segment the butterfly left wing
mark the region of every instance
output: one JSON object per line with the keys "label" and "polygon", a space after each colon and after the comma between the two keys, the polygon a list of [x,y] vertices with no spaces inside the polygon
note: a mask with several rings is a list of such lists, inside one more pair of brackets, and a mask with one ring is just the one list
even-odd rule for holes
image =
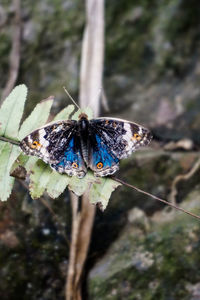
{"label": "butterfly left wing", "polygon": [[78,178],[82,178],[86,175],[87,169],[85,163],[83,159],[81,148],[81,143],[80,136],[79,136],[76,131],[72,136],[69,141],[66,145],[64,151],[64,155],[60,157],[60,162],[51,164],[51,167],[60,173],[65,173],[70,176],[77,176]]}
{"label": "butterfly left wing", "polygon": [[[89,164],[90,168],[94,171],[96,176],[106,176],[114,173],[118,168],[118,164],[120,159],[128,157],[133,152],[140,147],[148,145],[152,138],[152,135],[149,130],[135,123],[119,119],[107,118],[99,118],[97,119],[90,120],[90,135],[89,160]],[[101,164],[97,164],[100,162]]]}
{"label": "butterfly left wing", "polygon": [[75,175],[81,178],[85,175],[86,171],[86,167],[83,158],[82,158],[80,138],[77,132],[77,121],[67,120],[69,121],[59,121],[54,123],[48,124],[34,131],[28,135],[21,141],[20,146],[25,154],[39,157],[45,162],[49,164],[52,168],[61,173],[65,173],[71,176]]}

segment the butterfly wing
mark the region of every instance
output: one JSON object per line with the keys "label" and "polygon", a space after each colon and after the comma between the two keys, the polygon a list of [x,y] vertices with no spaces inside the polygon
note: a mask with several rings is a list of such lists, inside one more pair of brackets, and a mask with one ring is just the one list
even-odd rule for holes
{"label": "butterfly wing", "polygon": [[[96,119],[90,120],[90,135],[89,160],[89,167],[94,171],[96,176],[106,176],[115,172],[118,168],[118,164],[120,159],[128,157],[133,152],[140,147],[148,145],[152,137],[152,135],[149,130],[135,123],[119,119],[105,118]],[[98,164],[100,162],[103,164]]]}
{"label": "butterfly wing", "polygon": [[119,160],[112,152],[110,148],[104,141],[102,137],[102,134],[99,130],[98,132],[94,129],[92,134],[89,134],[88,147],[88,166],[94,171],[94,175],[97,176],[105,176],[110,175],[116,172],[119,168]]}
{"label": "butterfly wing", "polygon": [[147,145],[150,141],[152,136],[149,130],[135,123],[130,122],[118,119],[104,118],[89,120],[88,132],[86,136],[81,136],[80,128],[77,121],[70,120],[66,121],[61,121],[49,124],[31,133],[22,140],[20,145],[22,150],[28,155],[37,156],[47,163],[49,163],[52,168],[61,173],[65,173],[71,176],[77,175],[81,179],[85,174],[87,170],[84,160],[85,162],[86,160],[87,166],[91,168],[96,176],[106,176],[115,173],[119,167],[119,160],[127,157],[134,151],[141,146]]}
{"label": "butterfly wing", "polygon": [[20,146],[23,151],[28,155],[36,156],[40,158],[45,162],[49,164],[52,168],[61,173],[65,173],[70,176],[76,175],[81,178],[85,175],[86,171],[86,167],[82,156],[80,139],[77,128],[77,122],[70,120],[68,121],[61,121],[49,124],[39,129],[34,131],[27,136],[21,141]]}

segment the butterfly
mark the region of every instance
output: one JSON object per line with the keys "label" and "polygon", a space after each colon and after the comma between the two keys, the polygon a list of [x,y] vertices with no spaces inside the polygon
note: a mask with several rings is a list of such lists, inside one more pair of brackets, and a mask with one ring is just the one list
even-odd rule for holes
{"label": "butterfly", "polygon": [[59,121],[48,124],[34,131],[28,135],[20,142],[20,146],[25,154],[39,157],[46,163],[50,164],[51,168],[60,173],[65,173],[70,176],[76,176],[81,179],[86,175],[88,167],[92,170],[95,176],[106,176],[111,175],[119,169],[119,160],[126,158],[139,147],[148,145],[152,138],[151,132],[147,129],[135,123],[119,119],[109,118],[99,118],[88,120],[88,116],[84,113],[80,113],[78,121],[73,120]]}

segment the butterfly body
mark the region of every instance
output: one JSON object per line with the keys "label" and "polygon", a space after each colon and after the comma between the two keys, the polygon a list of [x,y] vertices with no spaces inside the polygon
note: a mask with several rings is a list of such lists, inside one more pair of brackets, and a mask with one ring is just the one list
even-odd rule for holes
{"label": "butterfly body", "polygon": [[59,121],[49,124],[32,132],[22,140],[20,145],[22,150],[28,155],[32,155],[37,156],[50,165],[55,170],[61,173],[65,173],[70,176],[77,176],[80,178],[84,177],[88,168],[94,171],[94,176],[106,176],[115,173],[119,168],[120,159],[128,157],[134,151],[141,146],[147,145],[150,141],[152,136],[149,130],[135,123],[119,119],[105,118],[100,118],[88,120],[87,115],[83,113],[79,117],[78,121],[73,120]]}

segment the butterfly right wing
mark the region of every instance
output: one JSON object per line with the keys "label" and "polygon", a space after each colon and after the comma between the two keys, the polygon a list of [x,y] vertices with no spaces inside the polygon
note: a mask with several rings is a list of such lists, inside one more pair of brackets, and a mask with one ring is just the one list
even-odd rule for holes
{"label": "butterfly right wing", "polygon": [[102,141],[104,142],[106,146],[112,153],[114,155],[120,160],[121,159],[126,158],[131,155],[134,151],[143,146],[147,146],[152,139],[152,135],[150,131],[146,128],[136,123],[120,119],[110,118],[98,118],[89,121],[91,125],[100,136]]}
{"label": "butterfly right wing", "polygon": [[89,159],[88,165],[94,172],[95,176],[105,176],[110,175],[114,173],[118,170],[120,160],[129,156],[137,149],[142,146],[146,146],[150,142],[152,135],[149,130],[145,128],[138,124],[124,120],[111,118],[99,118],[90,120],[90,138],[88,161]]}
{"label": "butterfly right wing", "polygon": [[60,121],[46,125],[45,126],[34,131],[28,135],[21,141],[20,146],[23,151],[28,155],[36,156],[40,158],[45,162],[49,164],[52,168],[61,173],[65,173],[70,176],[77,176],[81,178],[85,175],[86,171],[86,167],[83,158],[82,158],[80,138],[77,129],[77,121],[67,120],[69,121]]}

